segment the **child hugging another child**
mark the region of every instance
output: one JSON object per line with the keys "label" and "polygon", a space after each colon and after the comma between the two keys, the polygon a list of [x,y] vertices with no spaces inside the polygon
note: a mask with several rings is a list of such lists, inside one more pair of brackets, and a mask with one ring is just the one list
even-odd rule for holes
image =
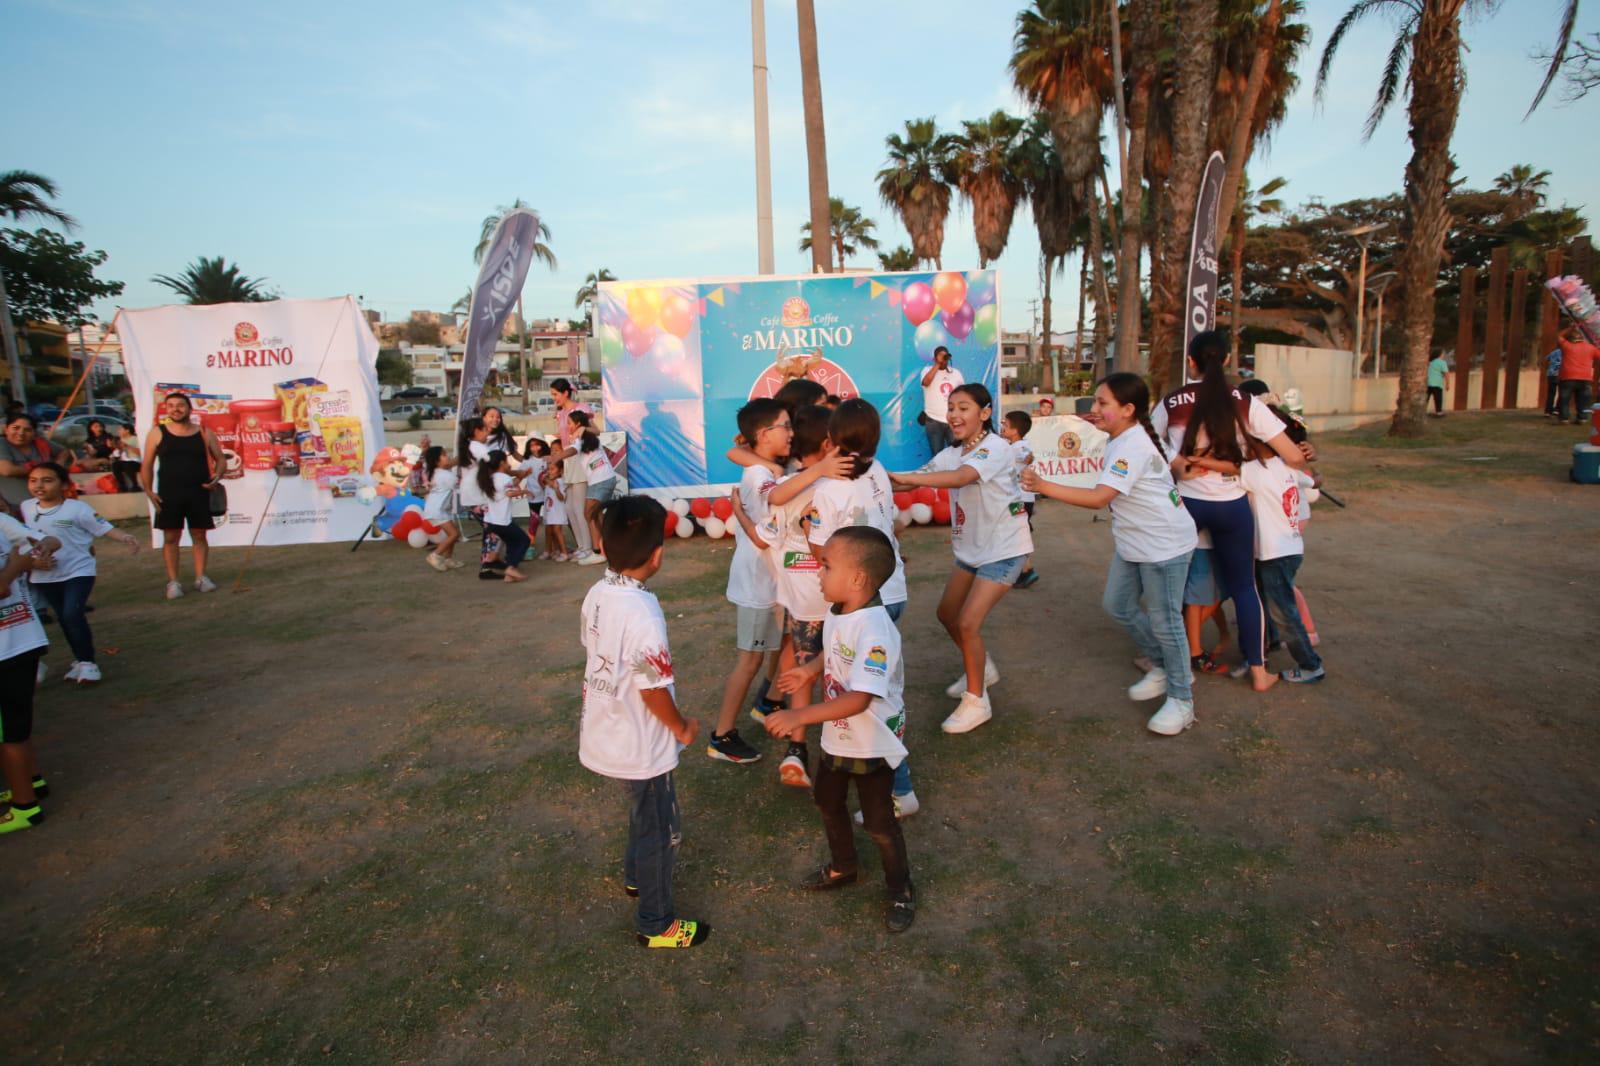
{"label": "child hugging another child", "polygon": [[[1277,675],[1290,683],[1317,683],[1327,675],[1306,624],[1295,580],[1304,558],[1303,523],[1309,516],[1311,503],[1318,491],[1315,474],[1290,468],[1272,449],[1258,440],[1250,440],[1253,458],[1241,464],[1238,477],[1248,492],[1256,526],[1256,573],[1271,626],[1297,664],[1295,668]],[[1285,419],[1286,432],[1296,445],[1305,439],[1304,429],[1292,419]]]}
{"label": "child hugging another child", "polygon": [[428,480],[422,519],[439,527],[446,537],[427,556],[427,565],[440,572],[461,568],[465,565],[453,558],[453,551],[460,538],[460,530],[455,520],[455,511],[458,482],[457,460],[441,446],[430,446],[423,454],[423,465]]}
{"label": "child hugging another child", "polygon": [[521,582],[527,579],[517,568],[527,554],[531,541],[527,533],[517,524],[512,515],[511,499],[528,496],[527,490],[517,487],[515,478],[511,472],[511,459],[506,453],[497,449],[489,452],[488,457],[476,463],[475,474],[478,489],[487,502],[484,516],[485,530],[492,533],[503,543],[506,554],[503,580],[507,583]]}
{"label": "child hugging another child", "polygon": [[708,924],[677,917],[671,884],[682,827],[673,778],[681,749],[695,742],[700,723],[683,717],[675,702],[673,667],[664,616],[657,599],[644,585],[661,567],[666,510],[656,501],[644,496],[626,496],[611,502],[602,516],[608,569],[583,600],[581,633],[586,659],[579,747],[580,763],[593,772],[620,781],[628,798],[629,828],[623,871],[625,894],[637,898],[636,937],[641,946],[658,949],[684,949],[704,942],[712,929]]}
{"label": "child hugging another child", "polygon": [[763,724],[776,737],[820,723],[823,755],[819,761],[813,795],[822,817],[831,859],[801,884],[812,891],[837,889],[858,880],[857,854],[846,799],[853,780],[867,830],[878,848],[890,897],[884,921],[889,932],[903,932],[915,919],[915,895],[904,838],[895,814],[891,795],[896,767],[906,760],[901,638],[879,595],[899,567],[898,550],[886,534],[867,526],[847,526],[834,532],[819,553],[821,592],[831,606],[823,625],[823,656],[779,676],[779,691],[798,693],[821,676],[823,702],[804,708],[772,712]]}
{"label": "child hugging another child", "polygon": [[987,688],[1000,680],[997,667],[985,647],[981,631],[988,614],[1017,581],[1034,549],[1011,447],[991,430],[992,398],[984,385],[968,384],[956,387],[949,396],[949,426],[956,443],[938,453],[922,471],[892,475],[897,486],[943,488],[951,490],[952,527],[951,542],[956,560],[936,614],[963,656],[964,675],[948,687],[946,694],[961,701],[941,726],[945,733],[968,733],[993,717]]}
{"label": "child hugging another child", "polygon": [[1130,633],[1141,656],[1154,664],[1145,677],[1127,691],[1132,700],[1147,700],[1165,694],[1167,699],[1147,723],[1148,730],[1163,735],[1179,735],[1195,723],[1191,673],[1182,615],[1183,594],[1196,537],[1195,527],[1175,487],[1163,447],[1148,419],[1149,391],[1142,377],[1121,371],[1101,380],[1094,395],[1095,411],[1108,435],[1102,475],[1094,489],[1075,488],[1044,481],[1032,467],[1024,473],[1024,487],[1041,495],[1092,510],[1110,506],[1115,552],[1108,571],[1103,606]]}

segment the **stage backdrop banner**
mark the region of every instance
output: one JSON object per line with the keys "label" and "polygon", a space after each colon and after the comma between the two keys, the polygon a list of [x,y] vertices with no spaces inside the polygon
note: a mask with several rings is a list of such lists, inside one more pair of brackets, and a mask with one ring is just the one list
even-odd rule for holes
{"label": "stage backdrop banner", "polygon": [[383,447],[383,425],[376,375],[377,342],[353,297],[165,307],[119,312],[115,323],[134,396],[136,428],[142,443],[162,413],[160,399],[175,390],[190,395],[196,421],[219,437],[226,463],[223,481],[230,509],[209,537],[211,545],[232,546],[256,543],[269,545],[356,540],[371,520],[374,482],[369,466]]}
{"label": "stage backdrop banner", "polygon": [[883,429],[878,458],[893,470],[916,469],[930,458],[925,433],[917,418],[924,406],[920,380],[939,345],[947,346],[966,382],[986,385],[998,402],[1000,351],[999,276],[992,270],[622,282],[602,284],[595,311],[595,330],[601,341],[605,424],[628,435],[629,478],[633,489],[678,496],[704,495],[738,479],[741,470],[724,456],[737,436],[736,411],[752,398],[772,396],[791,378],[808,377],[842,399],[863,396],[880,411]]}
{"label": "stage backdrop banner", "polygon": [[1091,488],[1098,484],[1104,465],[1104,451],[1109,435],[1082,418],[1072,415],[1046,417],[1035,417],[1026,439],[1033,453],[1035,469],[1044,480],[1071,487]]}

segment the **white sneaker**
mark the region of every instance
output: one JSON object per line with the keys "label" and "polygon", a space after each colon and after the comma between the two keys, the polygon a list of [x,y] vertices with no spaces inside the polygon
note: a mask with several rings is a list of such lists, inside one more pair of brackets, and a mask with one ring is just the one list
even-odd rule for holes
{"label": "white sneaker", "polygon": [[183,597],[185,593],[180,582],[176,581],[169,581],[166,585],[165,597],[169,600],[174,600]]}
{"label": "white sneaker", "polygon": [[960,734],[970,732],[988,721],[992,718],[992,708],[988,695],[978,696],[964,691],[956,710],[940,725],[943,731],[950,734]]}
{"label": "white sneaker", "polygon": [[195,583],[194,587],[196,591],[203,593],[208,593],[216,590],[217,586],[208,576],[202,575]]}
{"label": "white sneaker", "polygon": [[1163,668],[1153,666],[1140,681],[1129,687],[1127,693],[1130,699],[1137,701],[1142,701],[1156,698],[1166,694],[1167,688],[1167,676]]}
{"label": "white sneaker", "polygon": [[48,676],[48,667],[46,662],[42,658],[37,665],[36,676],[36,686],[43,683]]}
{"label": "white sneaker", "polygon": [[[62,679],[65,681],[77,681],[79,672],[84,664],[78,661],[74,660],[69,666]],[[39,680],[43,680],[42,673]]]}
{"label": "white sneaker", "polygon": [[[915,814],[920,810],[920,803],[914,791],[903,795],[892,796],[896,820],[902,820]],[[859,810],[854,813],[854,822],[858,825],[864,825],[864,815]]]}
{"label": "white sneaker", "polygon": [[88,662],[78,664],[79,670],[75,679],[80,685],[98,683],[103,679],[97,663]]}
{"label": "white sneaker", "polygon": [[1176,736],[1193,726],[1195,719],[1193,701],[1169,697],[1147,723],[1148,730],[1161,735]]}
{"label": "white sneaker", "polygon": [[429,566],[439,572],[447,572],[450,568],[446,560],[434,553],[430,553],[427,555],[426,560]]}
{"label": "white sneaker", "polygon": [[578,560],[579,565],[585,566],[594,565],[605,564],[607,561],[606,557],[602,554],[591,552]]}
{"label": "white sneaker", "polygon": [[[985,690],[999,681],[1000,677],[998,670],[992,658],[986,654],[984,673],[984,686]],[[947,687],[946,694],[949,698],[957,699],[967,692],[967,679],[964,672],[957,680]]]}

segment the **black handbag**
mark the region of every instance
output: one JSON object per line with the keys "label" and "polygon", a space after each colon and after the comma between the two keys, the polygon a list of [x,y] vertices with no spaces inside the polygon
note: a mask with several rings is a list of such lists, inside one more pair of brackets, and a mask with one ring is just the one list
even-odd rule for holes
{"label": "black handbag", "polygon": [[228,514],[228,500],[225,486],[218,482],[209,491],[209,507],[212,517],[222,517]]}

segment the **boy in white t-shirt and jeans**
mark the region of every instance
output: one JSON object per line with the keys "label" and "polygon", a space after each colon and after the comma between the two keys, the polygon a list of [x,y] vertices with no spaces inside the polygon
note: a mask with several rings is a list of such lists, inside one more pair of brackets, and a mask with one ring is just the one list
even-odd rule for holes
{"label": "boy in white t-shirt and jeans", "polygon": [[823,682],[822,702],[802,709],[773,712],[763,723],[775,737],[816,724],[822,725],[822,749],[813,794],[824,823],[831,859],[801,883],[806,890],[832,890],[857,881],[857,855],[846,797],[853,780],[867,830],[878,848],[890,896],[884,922],[890,933],[909,929],[915,917],[915,896],[904,839],[891,798],[896,767],[906,759],[901,636],[879,598],[879,589],[894,575],[898,560],[896,547],[884,533],[869,526],[848,526],[834,532],[820,552],[820,582],[824,597],[832,606],[824,622],[823,657],[781,674],[776,687],[785,692],[802,690],[820,674]]}
{"label": "boy in white t-shirt and jeans", "polygon": [[[1000,425],[1000,433],[1010,446],[1014,465],[1019,477],[1022,471],[1033,464],[1034,456],[1026,438],[1032,427],[1032,418],[1027,412],[1015,410],[1006,413]],[[1021,589],[1030,587],[1038,582],[1039,576],[1033,567],[1031,554],[1024,565],[1024,570],[1017,580],[1014,587]],[[1033,530],[1036,502],[1036,494],[1021,489],[1023,505],[1027,515],[1030,534]]]}
{"label": "boy in white t-shirt and jeans", "polygon": [[623,783],[630,807],[629,835],[624,860],[624,892],[637,899],[636,938],[642,946],[659,949],[689,948],[705,941],[711,931],[708,924],[676,917],[671,880],[682,829],[673,776],[680,750],[696,741],[700,723],[682,716],[674,700],[674,673],[664,617],[657,599],[644,585],[661,567],[666,511],[657,501],[641,495],[615,499],[604,513],[602,534],[609,569],[583,600],[581,637],[586,656],[579,748],[580,763],[592,771]]}

